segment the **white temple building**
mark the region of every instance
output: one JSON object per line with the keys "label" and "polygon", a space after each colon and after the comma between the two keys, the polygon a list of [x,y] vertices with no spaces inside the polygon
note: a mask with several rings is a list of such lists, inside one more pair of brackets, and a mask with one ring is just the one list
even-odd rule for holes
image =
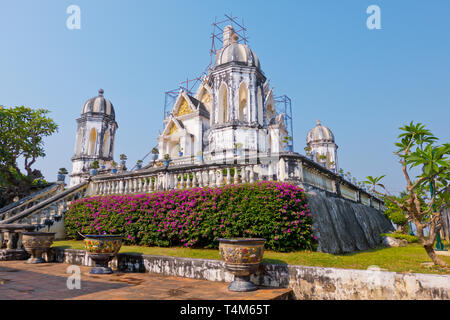
{"label": "white temple building", "polygon": [[194,158],[198,161],[215,162],[225,161],[233,157],[237,152],[252,155],[272,153],[278,153],[284,150],[284,137],[288,134],[286,129],[283,114],[276,114],[273,93],[263,72],[257,55],[246,45],[238,42],[238,37],[231,26],[225,26],[223,34],[223,47],[216,53],[214,66],[204,79],[194,96],[189,95],[181,89],[169,115],[164,121],[165,128],[158,138],[159,160],[170,157],[173,164],[180,164]]}
{"label": "white temple building", "polygon": [[70,175],[70,187],[78,184],[89,176],[89,169],[91,164],[96,160],[104,167],[109,169],[113,160],[115,134],[118,126],[115,120],[115,113],[114,108],[111,102],[103,96],[104,91],[100,88],[98,96],[90,99],[84,103],[81,112],[81,116],[77,121],[78,126],[76,138],[74,155],[72,158],[72,171]]}
{"label": "white temple building", "polygon": [[337,173],[339,169],[338,165],[338,161],[337,152],[338,146],[336,145],[334,135],[331,130],[327,127],[322,125],[320,120],[317,120],[317,125],[312,129],[308,132],[306,140],[307,145],[305,149],[306,153],[313,160],[321,164],[325,167],[334,172]]}
{"label": "white temple building", "polygon": [[[173,166],[231,163],[244,159],[270,158],[270,164],[264,166],[259,175],[269,177],[276,176],[284,173],[279,172],[278,158],[280,154],[293,151],[288,148],[289,135],[285,120],[285,114],[277,112],[274,99],[274,93],[261,68],[261,64],[256,54],[245,44],[239,42],[239,37],[234,31],[232,26],[228,25],[223,30],[223,46],[216,51],[214,64],[203,78],[194,95],[180,88],[171,110],[164,119],[164,128],[157,140],[158,157],[143,168],[161,167],[166,159]],[[88,100],[83,104],[81,116],[77,121],[78,127],[76,139],[70,185],[73,186],[89,178],[89,168],[93,161],[97,160],[102,168],[99,173],[107,173],[111,171],[113,160],[115,134],[118,127],[112,103],[103,96],[104,92],[100,88],[98,96]],[[310,159],[315,161],[334,173],[338,170],[337,146],[332,131],[318,121],[316,126],[308,132],[306,152]]]}

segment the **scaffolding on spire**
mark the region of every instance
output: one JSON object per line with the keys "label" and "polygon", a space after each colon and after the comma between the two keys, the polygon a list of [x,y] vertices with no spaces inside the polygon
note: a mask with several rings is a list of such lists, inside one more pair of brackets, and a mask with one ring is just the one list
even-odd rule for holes
{"label": "scaffolding on spire", "polygon": [[278,114],[284,114],[284,119],[287,131],[290,138],[290,139],[286,141],[287,146],[289,151],[293,151],[293,130],[292,111],[292,107],[291,100],[287,95],[284,95],[280,96],[274,97],[274,101],[276,110]]}
{"label": "scaffolding on spire", "polygon": [[200,75],[194,78],[183,81],[178,84],[178,88],[171,90],[165,92],[165,96],[164,111],[163,115],[164,119],[168,116],[171,109],[178,95],[180,89],[184,91],[189,95],[193,95],[195,91],[211,70],[216,53],[223,45],[223,32],[226,25],[231,25],[235,34],[239,36],[238,42],[247,45],[249,39],[246,33],[247,31],[243,18],[239,23],[238,17],[234,17],[231,13],[230,15],[225,14],[223,20],[218,21],[216,16],[213,23],[212,22],[213,29],[211,37],[210,62]]}

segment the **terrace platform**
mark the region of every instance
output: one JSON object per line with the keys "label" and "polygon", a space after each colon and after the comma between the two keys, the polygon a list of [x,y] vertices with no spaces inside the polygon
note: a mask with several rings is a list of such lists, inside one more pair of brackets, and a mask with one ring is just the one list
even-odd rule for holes
{"label": "terrace platform", "polygon": [[261,287],[258,291],[243,293],[227,291],[228,283],[199,280],[148,273],[116,273],[109,275],[89,275],[90,267],[80,266],[81,274],[81,289],[67,289],[67,280],[71,273],[66,273],[69,264],[55,263],[38,264],[34,265],[27,264],[23,261],[2,261],[0,265],[0,300],[94,300],[286,300],[292,298],[292,289],[286,288],[267,288]]}

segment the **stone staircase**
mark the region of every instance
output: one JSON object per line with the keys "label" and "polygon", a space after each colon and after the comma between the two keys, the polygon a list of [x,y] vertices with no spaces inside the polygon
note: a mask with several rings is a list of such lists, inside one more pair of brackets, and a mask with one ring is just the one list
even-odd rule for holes
{"label": "stone staircase", "polygon": [[[55,239],[64,239],[65,235],[63,218],[69,203],[74,200],[84,197],[88,186],[90,182],[83,182],[83,183],[64,190],[64,183],[57,183],[53,184],[47,188],[31,195],[7,207],[0,209],[0,230],[5,229],[5,225],[33,225],[36,231],[47,228],[46,232],[56,232]],[[0,239],[0,244],[4,244],[5,236],[2,231],[2,239]],[[6,235],[7,238],[12,235]]]}

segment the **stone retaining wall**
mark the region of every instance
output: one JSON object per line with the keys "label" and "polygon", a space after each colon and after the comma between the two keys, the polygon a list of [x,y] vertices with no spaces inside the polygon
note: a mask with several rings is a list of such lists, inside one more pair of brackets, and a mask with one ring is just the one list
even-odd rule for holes
{"label": "stone retaining wall", "polygon": [[[404,274],[392,272],[313,267],[290,265],[262,264],[258,274],[252,276],[252,281],[257,284],[272,287],[289,287],[293,289],[296,300],[311,299],[315,300],[336,299],[440,299],[450,300],[450,276],[427,274]],[[133,254],[119,254],[111,263],[111,267],[122,272],[149,272],[172,276],[177,276],[203,280],[232,282],[233,275],[225,271],[223,263],[218,260],[199,259]],[[93,266],[93,263],[84,250],[57,249],[51,251],[48,257],[50,261],[79,265]]]}

